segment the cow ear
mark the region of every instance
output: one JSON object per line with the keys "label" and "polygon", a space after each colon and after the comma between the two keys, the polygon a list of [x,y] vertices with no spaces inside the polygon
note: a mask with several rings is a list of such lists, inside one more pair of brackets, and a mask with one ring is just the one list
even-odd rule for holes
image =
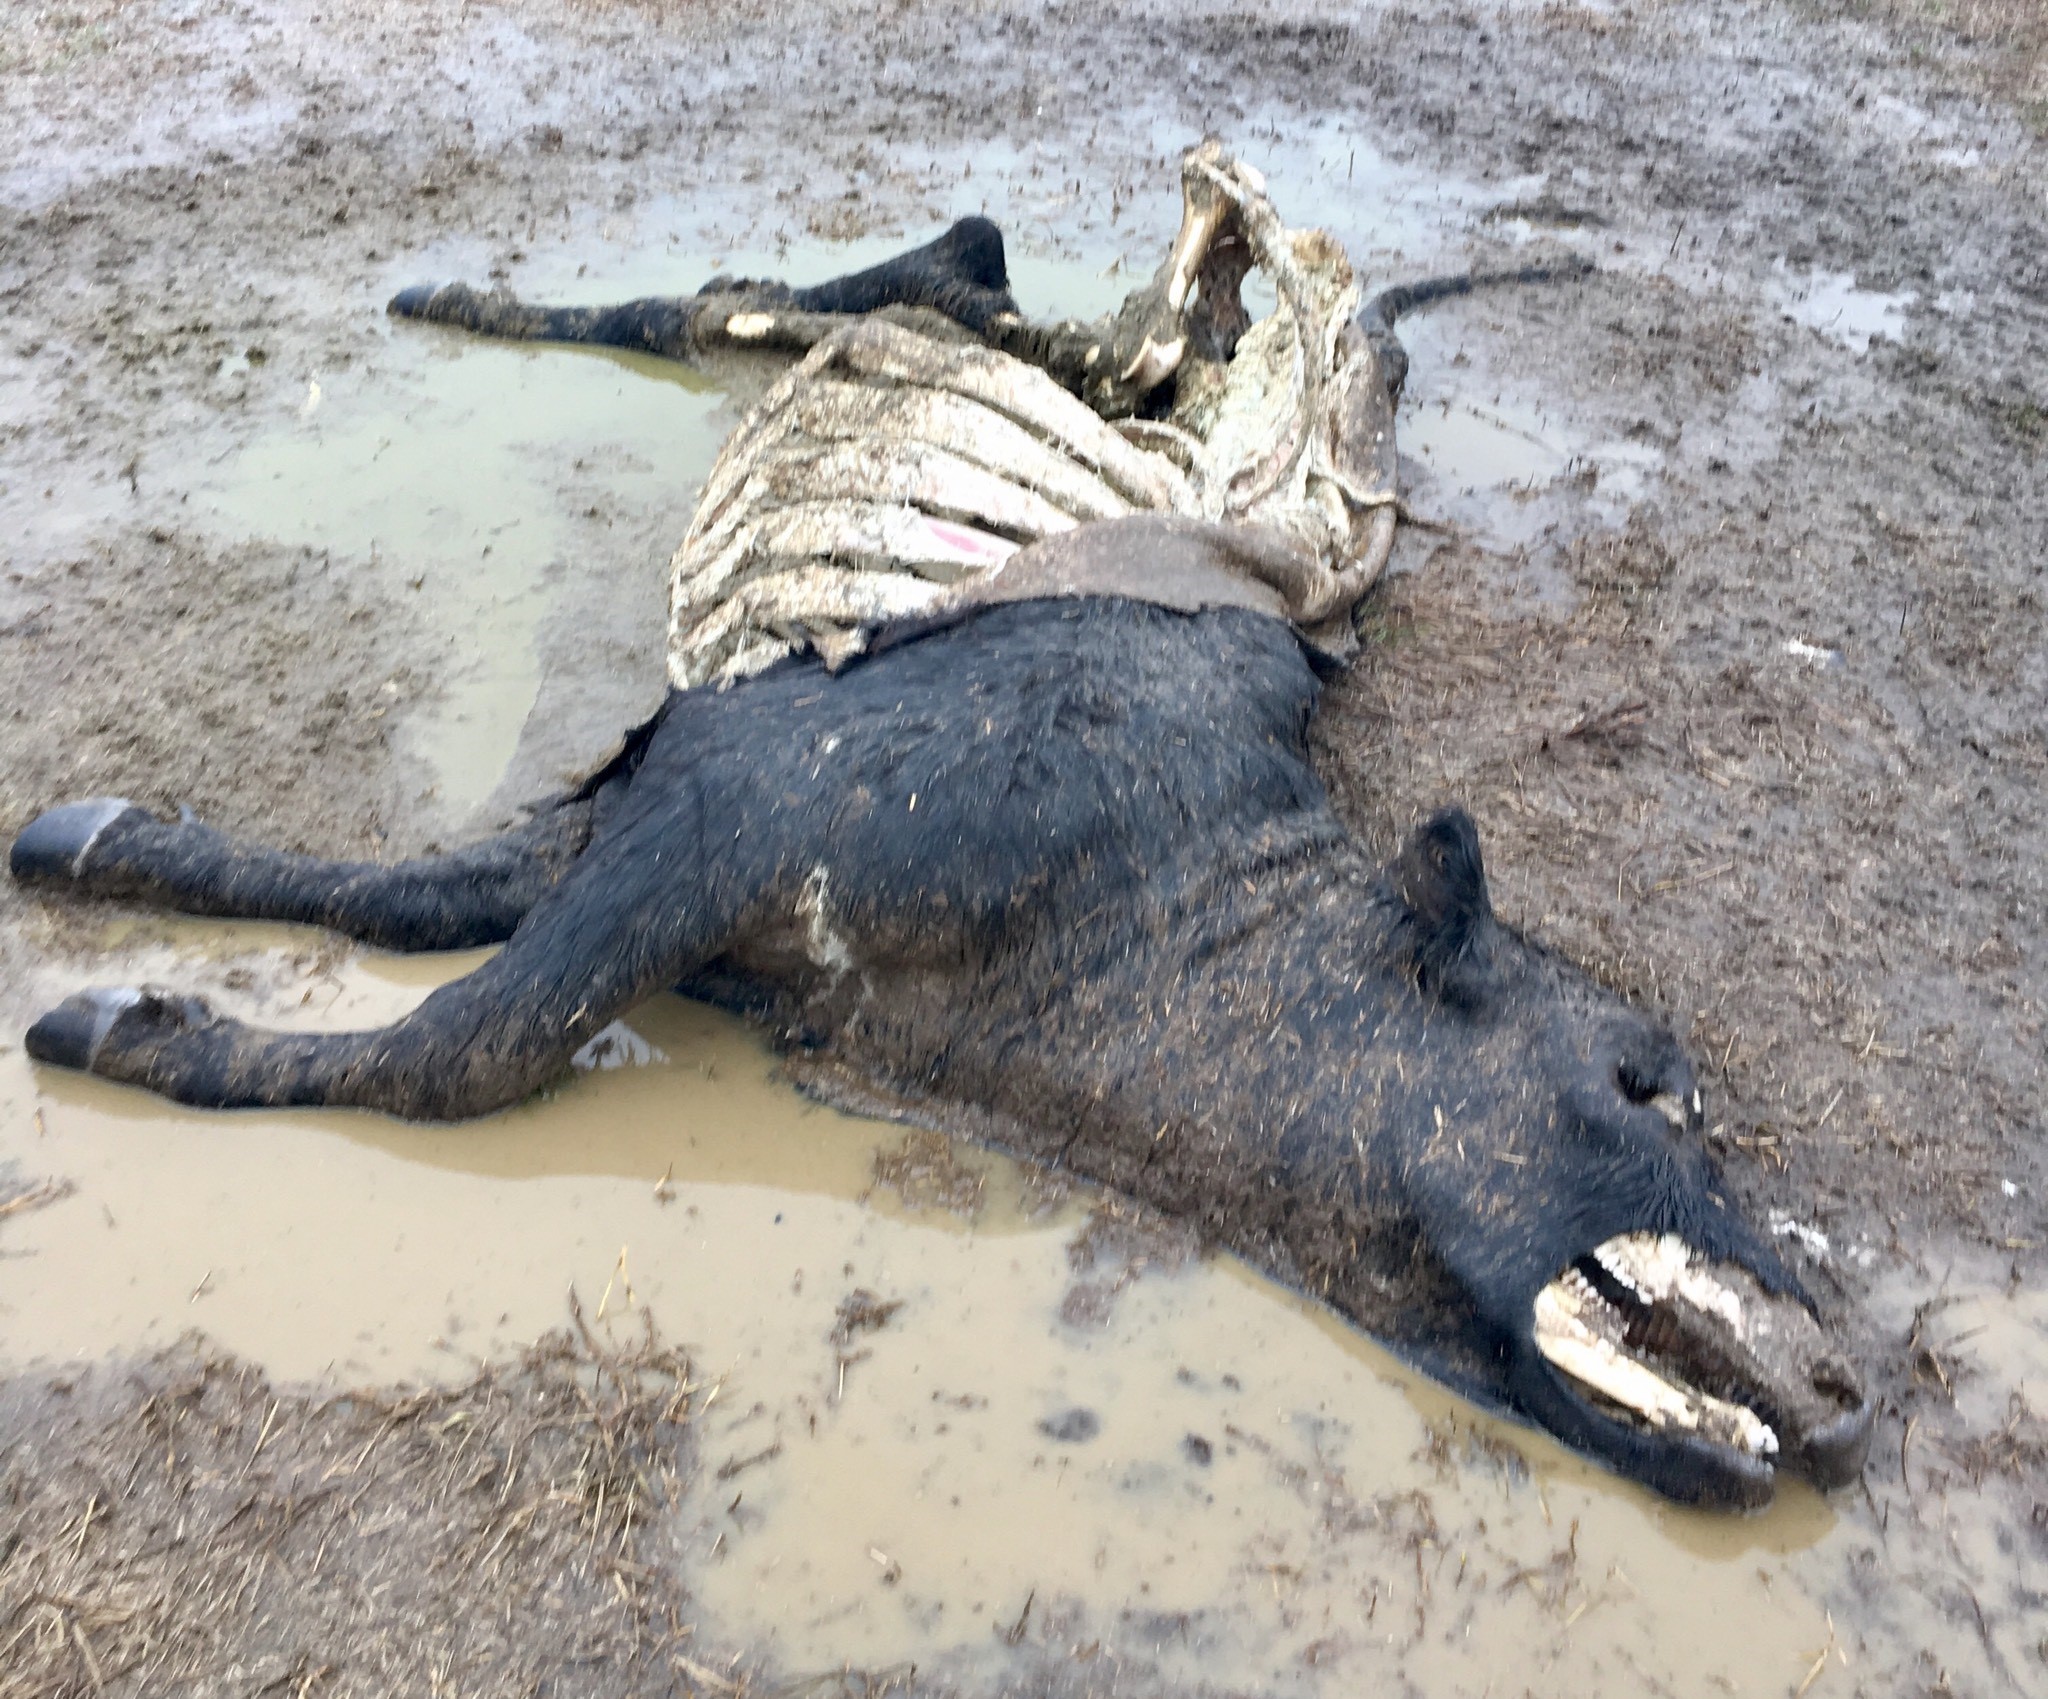
{"label": "cow ear", "polygon": [[1438,812],[1418,827],[1386,872],[1390,887],[1408,913],[1400,929],[1401,943],[1425,994],[1460,1007],[1474,1008],[1482,1001],[1495,924],[1476,825],[1464,809],[1452,807]]}

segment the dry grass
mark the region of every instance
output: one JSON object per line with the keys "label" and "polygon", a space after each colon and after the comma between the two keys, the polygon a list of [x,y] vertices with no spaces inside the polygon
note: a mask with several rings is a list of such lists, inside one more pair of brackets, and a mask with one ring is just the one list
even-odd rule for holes
{"label": "dry grass", "polygon": [[1147,1273],[1176,1273],[1200,1253],[1199,1237],[1191,1225],[1162,1215],[1115,1195],[1101,1198],[1068,1248],[1068,1258],[1075,1277],[1061,1300],[1059,1315],[1067,1325],[1082,1328],[1105,1328],[1122,1293]]}
{"label": "dry grass", "polygon": [[454,1389],[365,1391],[327,1397],[273,1388],[260,1372],[190,1343],[127,1370],[98,1370],[76,1381],[18,1382],[0,1392],[0,1693],[49,1699],[102,1694],[427,1695],[553,1691],[568,1676],[576,1692],[737,1692],[738,1680],[695,1659],[681,1591],[648,1544],[688,1470],[694,1387],[686,1358],[647,1327],[624,1345],[596,1336],[577,1311],[573,1326]]}
{"label": "dry grass", "polygon": [[571,1325],[453,1389],[380,1388],[329,1394],[273,1386],[260,1370],[193,1339],[140,1363],[0,1382],[0,1699],[100,1699],[104,1696],[449,1699],[456,1695],[700,1696],[704,1699],[869,1699],[921,1691],[911,1667],[764,1678],[755,1661],[698,1642],[679,1575],[674,1512],[695,1462],[693,1418],[714,1396],[645,1315],[623,1340],[589,1323],[572,1297]]}
{"label": "dry grass", "polygon": [[71,1195],[75,1190],[75,1184],[68,1180],[45,1180],[0,1194],[0,1219],[40,1209]]}
{"label": "dry grass", "polygon": [[877,1150],[873,1159],[870,1193],[877,1188],[894,1192],[912,1210],[947,1211],[972,1221],[985,1206],[986,1169],[963,1159],[955,1142],[944,1134],[926,1129],[911,1129],[897,1144]]}
{"label": "dry grass", "polygon": [[[1980,1488],[1989,1477],[2004,1476],[2040,1489],[2048,1486],[2048,1419],[2033,1408],[2023,1387],[2010,1392],[2003,1420],[1996,1429],[1945,1442],[1943,1447],[1963,1471],[1972,1488]],[[2048,1501],[2035,1500],[2031,1520],[2036,1533],[2048,1532]]]}

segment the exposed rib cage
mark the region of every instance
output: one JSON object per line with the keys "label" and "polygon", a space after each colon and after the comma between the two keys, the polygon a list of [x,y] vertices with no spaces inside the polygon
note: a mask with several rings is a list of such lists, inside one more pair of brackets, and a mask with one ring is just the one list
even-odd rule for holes
{"label": "exposed rib cage", "polygon": [[[1086,527],[1153,513],[1257,530],[1259,556],[1282,565],[1259,575],[1293,618],[1310,625],[1345,611],[1378,577],[1392,542],[1394,497],[1391,407],[1376,354],[1352,325],[1359,292],[1343,249],[1323,231],[1288,231],[1266,199],[1261,179],[1208,142],[1183,160],[1185,219],[1166,263],[1087,356],[1118,363],[1112,391],[1179,379],[1168,419],[1108,421],[1034,365],[977,343],[944,341],[874,318],[855,320],[825,338],[754,407],[719,457],[671,569],[670,678],[679,688],[738,679],[807,646],[834,662],[860,650],[870,627],[935,611],[997,576],[1016,553]],[[1242,312],[1235,295],[1246,257],[1275,280],[1277,311],[1239,335],[1218,336],[1216,324]],[[1144,332],[1135,349],[1115,340],[1135,320]],[[1235,244],[1236,263],[1204,267]]]}

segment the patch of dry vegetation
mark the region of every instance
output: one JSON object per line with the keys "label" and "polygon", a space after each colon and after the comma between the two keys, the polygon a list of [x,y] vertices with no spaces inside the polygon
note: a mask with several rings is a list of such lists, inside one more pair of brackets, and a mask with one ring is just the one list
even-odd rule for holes
{"label": "patch of dry vegetation", "polygon": [[955,1141],[942,1132],[914,1127],[896,1145],[876,1150],[872,1164],[872,1183],[868,1196],[877,1188],[894,1192],[910,1210],[947,1211],[972,1221],[985,1205],[986,1169],[964,1160]]}
{"label": "patch of dry vegetation", "polygon": [[555,1691],[735,1693],[737,1680],[694,1659],[683,1593],[658,1552],[662,1514],[676,1502],[692,1457],[690,1425],[697,1392],[686,1357],[647,1328],[623,1346],[592,1333],[577,1311],[573,1325],[454,1389],[360,1391],[328,1396],[274,1388],[260,1371],[191,1342],[139,1365],[0,1388],[0,1693],[54,1699],[103,1694],[389,1695]]}

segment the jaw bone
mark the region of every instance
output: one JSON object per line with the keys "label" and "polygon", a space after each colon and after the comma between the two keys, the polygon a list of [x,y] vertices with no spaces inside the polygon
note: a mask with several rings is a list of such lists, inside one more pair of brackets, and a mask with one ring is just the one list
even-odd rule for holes
{"label": "jaw bone", "polygon": [[1215,181],[1218,171],[1234,169],[1240,180],[1261,191],[1264,182],[1249,183],[1257,175],[1248,167],[1230,161],[1219,140],[1210,137],[1184,157],[1182,168],[1183,219],[1169,254],[1166,270],[1165,305],[1176,315],[1183,310],[1208,251],[1233,209]]}
{"label": "jaw bone", "polygon": [[1741,1298],[1709,1273],[1694,1252],[1678,1236],[1637,1233],[1618,1236],[1603,1243],[1593,1254],[1601,1266],[1644,1302],[1677,1302],[1718,1317],[1738,1336],[1744,1328]]}
{"label": "jaw bone", "polygon": [[[1754,1457],[1773,1457],[1780,1451],[1777,1433],[1753,1410],[1667,1378],[1628,1350],[1629,1320],[1575,1268],[1544,1287],[1535,1300],[1535,1341],[1540,1352],[1558,1369],[1658,1430],[1683,1431]],[[1673,1235],[1628,1234],[1607,1241],[1592,1254],[1595,1261],[1648,1310],[1658,1304],[1683,1306],[1714,1317],[1739,1334],[1743,1323],[1740,1298],[1717,1282],[1688,1247]]]}

